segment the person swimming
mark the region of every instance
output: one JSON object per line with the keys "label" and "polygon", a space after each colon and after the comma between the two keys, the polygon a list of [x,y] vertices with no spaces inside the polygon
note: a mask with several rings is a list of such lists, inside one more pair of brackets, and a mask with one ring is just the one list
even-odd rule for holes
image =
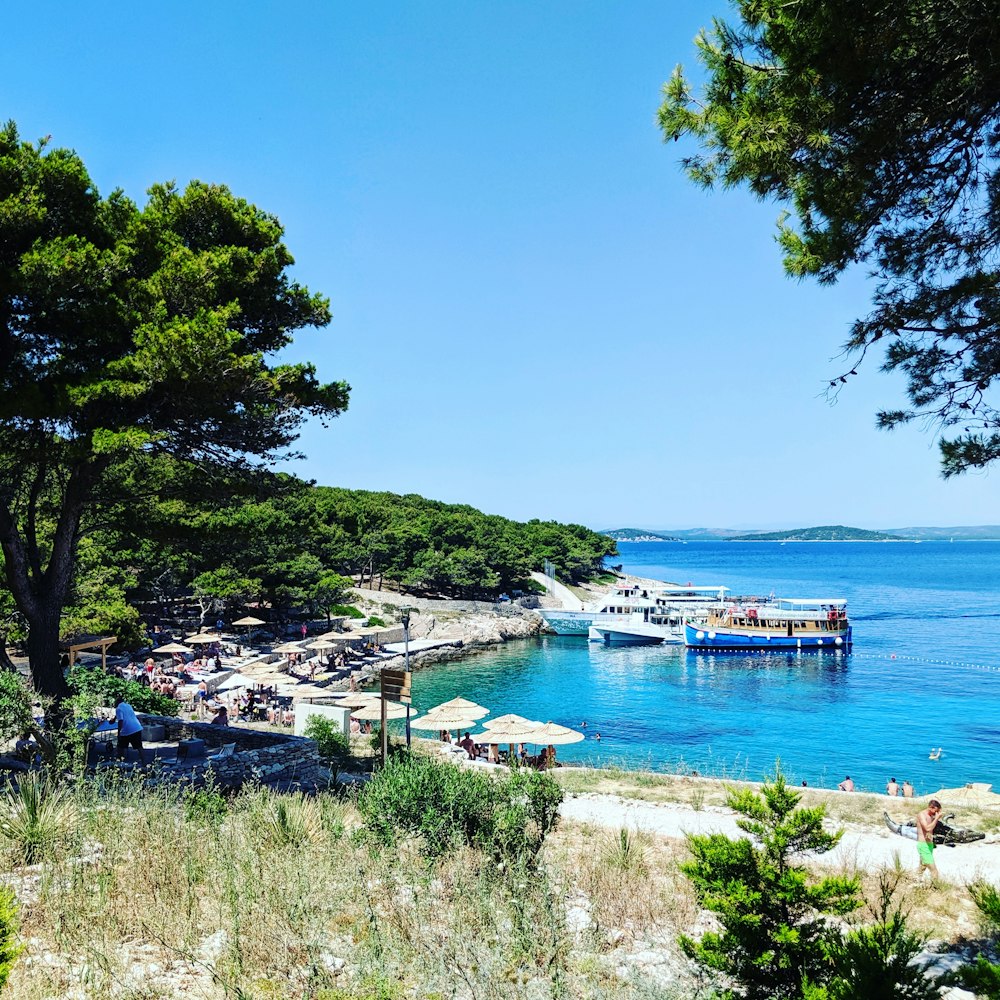
{"label": "person swimming", "polygon": [[939,759],[943,751],[943,748],[940,747],[936,748],[932,748],[929,754],[929,759],[934,760]]}

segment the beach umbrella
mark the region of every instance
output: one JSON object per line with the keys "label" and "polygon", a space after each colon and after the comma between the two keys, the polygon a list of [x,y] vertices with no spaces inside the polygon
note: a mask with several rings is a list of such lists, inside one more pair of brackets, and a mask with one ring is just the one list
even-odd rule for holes
{"label": "beach umbrella", "polygon": [[541,725],[532,722],[524,717],[516,714],[509,713],[492,720],[488,720],[482,724],[486,728],[491,729],[497,726],[502,726],[510,724],[520,724]]}
{"label": "beach umbrella", "polygon": [[476,725],[478,719],[465,716],[458,712],[446,714],[432,711],[417,719],[411,721],[411,726],[418,729],[437,731],[470,729]]}
{"label": "beach umbrella", "polygon": [[306,651],[304,647],[300,644],[295,642],[288,642],[272,648],[272,652],[284,654],[291,653],[302,653]]}
{"label": "beach umbrella", "polygon": [[[364,706],[352,710],[351,717],[363,720],[377,721],[381,719],[381,708],[380,699]],[[407,706],[396,703],[386,703],[386,719],[405,718]]]}
{"label": "beach umbrella", "polygon": [[176,642],[172,642],[160,647],[153,648],[152,652],[157,653],[166,653],[170,654],[175,653],[188,653],[194,651],[189,647]]}
{"label": "beach umbrella", "polygon": [[500,744],[501,743],[511,744],[530,741],[530,737],[542,727],[541,723],[527,720],[504,722],[498,719],[493,721],[482,733],[476,734],[472,737],[475,742]]}
{"label": "beach umbrella", "polygon": [[445,715],[459,714],[464,718],[469,718],[477,720],[488,714],[490,710],[466,699],[459,697],[450,700],[428,709],[428,715],[438,713]]}
{"label": "beach umbrella", "polygon": [[225,691],[248,687],[255,683],[252,679],[238,673],[235,673],[217,687],[216,691]]}
{"label": "beach umbrella", "polygon": [[537,728],[525,741],[536,744],[555,745],[565,745],[579,742],[585,739],[584,734],[560,725],[549,722]]}
{"label": "beach umbrella", "polygon": [[305,645],[304,649],[319,651],[327,650],[334,648],[334,641],[324,641],[321,639],[317,639]]}
{"label": "beach umbrella", "polygon": [[352,692],[339,699],[336,703],[336,707],[360,708],[377,701],[380,700],[380,696],[372,692]]}
{"label": "beach umbrella", "polygon": [[219,641],[217,635],[210,635],[202,633],[196,633],[196,634],[186,637],[185,642],[192,645],[206,645],[216,643]]}
{"label": "beach umbrella", "polygon": [[957,788],[942,788],[929,797],[935,798],[947,805],[968,806],[993,806],[1000,805],[1000,794],[992,791],[989,783],[971,783]]}
{"label": "beach umbrella", "polygon": [[251,616],[247,616],[231,623],[235,626],[247,626],[249,627],[263,625],[267,622]]}

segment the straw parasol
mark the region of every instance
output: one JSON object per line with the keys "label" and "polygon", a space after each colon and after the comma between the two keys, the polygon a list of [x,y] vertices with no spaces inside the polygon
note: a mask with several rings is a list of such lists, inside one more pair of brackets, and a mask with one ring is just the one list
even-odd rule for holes
{"label": "straw parasol", "polygon": [[235,673],[217,687],[215,691],[225,691],[248,687],[252,686],[255,681],[239,673]]}
{"label": "straw parasol", "polygon": [[153,648],[152,652],[157,653],[166,653],[170,654],[175,653],[188,653],[194,651],[189,647],[176,642],[172,642],[160,647]]}
{"label": "straw parasol", "polygon": [[966,806],[995,806],[1000,805],[1000,794],[992,791],[992,786],[987,783],[970,783],[958,788],[942,788],[929,797],[938,799],[944,804],[950,804]]}
{"label": "straw parasol", "polygon": [[206,645],[219,642],[218,635],[211,635],[203,633],[196,633],[196,634],[186,637],[185,642],[192,645]]}
{"label": "straw parasol", "polygon": [[432,711],[417,719],[411,720],[411,726],[417,729],[439,731],[445,730],[449,731],[454,730],[470,729],[476,725],[477,719],[465,716],[458,712],[450,714],[438,713]]}
{"label": "straw parasol", "polygon": [[252,627],[266,624],[266,622],[257,618],[250,616],[248,616],[232,622],[233,626],[245,626]]}
{"label": "straw parasol", "polygon": [[339,699],[336,703],[336,707],[360,708],[372,703],[377,703],[380,697],[377,693],[360,691],[350,693]]}
{"label": "straw parasol", "polygon": [[283,654],[294,653],[302,653],[306,652],[305,647],[298,643],[294,642],[287,642],[272,648],[272,652]]}
{"label": "straw parasol", "polygon": [[327,650],[334,648],[334,642],[330,641],[324,641],[321,639],[317,639],[305,645],[304,649],[319,651]]}
{"label": "straw parasol", "polygon": [[504,722],[498,719],[493,721],[482,733],[475,734],[471,737],[477,743],[511,744],[531,741],[531,737],[542,727],[542,723],[525,720],[521,722],[516,721]]}
{"label": "straw parasol", "polygon": [[[376,721],[381,719],[381,706],[380,701],[374,701],[351,711],[351,718]],[[406,716],[407,706],[397,703],[386,703],[386,718],[391,719],[402,718]]]}
{"label": "straw parasol", "polygon": [[[443,716],[454,716],[475,721],[489,714],[490,710],[464,698],[459,697],[450,700],[428,709],[427,715],[441,714]],[[452,728],[443,726],[440,728]]]}
{"label": "straw parasol", "polygon": [[575,743],[584,740],[584,734],[560,725],[549,722],[537,728],[525,741],[536,744],[563,745]]}
{"label": "straw parasol", "polygon": [[539,723],[534,723],[522,716],[512,713],[508,713],[495,719],[484,722],[483,726],[488,729],[492,729],[498,726],[504,726],[510,724],[527,724],[535,726],[540,725]]}

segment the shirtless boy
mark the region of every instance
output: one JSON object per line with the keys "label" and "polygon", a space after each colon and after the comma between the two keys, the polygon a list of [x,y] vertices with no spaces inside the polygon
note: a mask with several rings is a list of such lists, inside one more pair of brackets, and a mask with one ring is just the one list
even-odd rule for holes
{"label": "shirtless boy", "polygon": [[934,859],[934,844],[933,837],[934,831],[937,826],[942,808],[940,802],[935,799],[931,799],[927,809],[919,813],[916,819],[918,852],[920,861],[919,874],[922,874],[925,868],[930,871],[933,880],[937,880],[939,876],[938,870]]}

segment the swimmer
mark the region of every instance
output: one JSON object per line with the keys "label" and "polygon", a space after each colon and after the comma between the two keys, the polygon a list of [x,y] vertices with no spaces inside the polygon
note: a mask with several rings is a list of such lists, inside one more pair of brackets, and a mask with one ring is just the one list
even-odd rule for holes
{"label": "swimmer", "polygon": [[929,754],[929,759],[934,760],[939,759],[943,751],[943,748],[940,747],[936,748],[932,748]]}

